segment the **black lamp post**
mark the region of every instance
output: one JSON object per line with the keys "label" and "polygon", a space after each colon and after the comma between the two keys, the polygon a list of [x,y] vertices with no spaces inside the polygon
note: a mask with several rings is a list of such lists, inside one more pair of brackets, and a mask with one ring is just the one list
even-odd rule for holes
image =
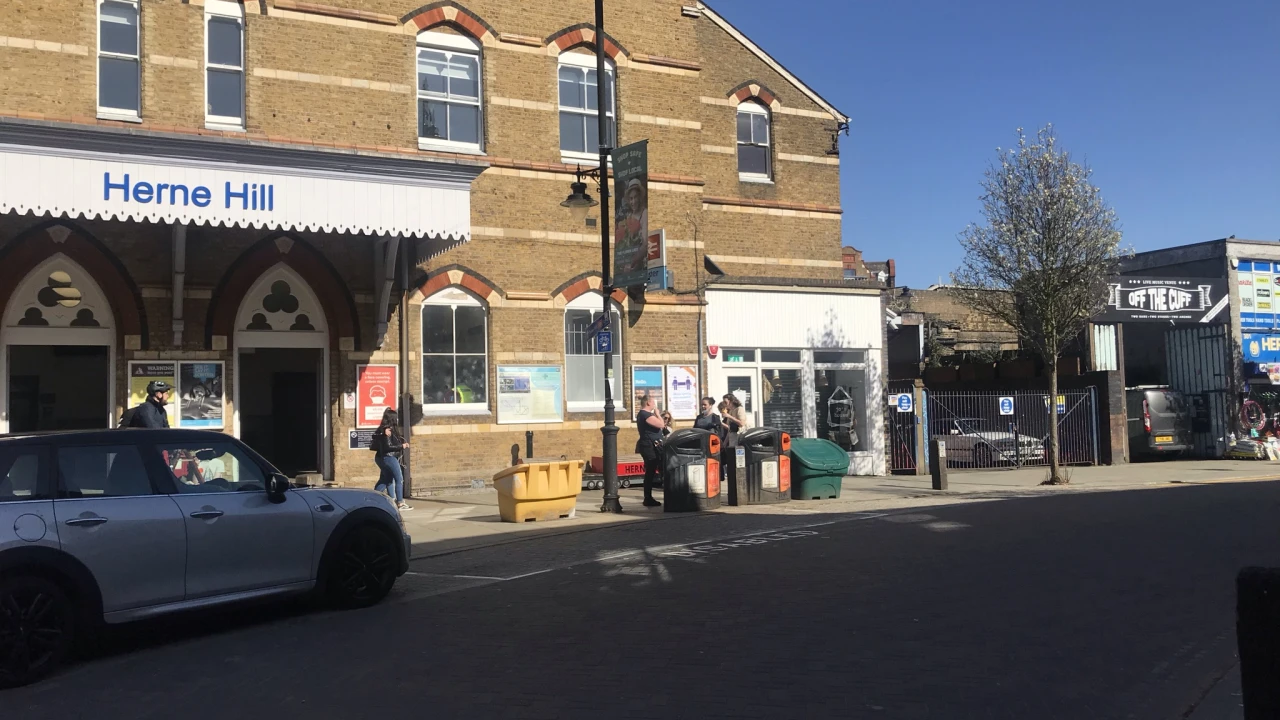
{"label": "black lamp post", "polygon": [[[578,223],[584,221],[589,209],[599,204],[601,208],[601,255],[603,310],[605,318],[611,319],[611,295],[613,290],[610,269],[610,209],[607,171],[612,139],[609,133],[607,106],[607,78],[604,54],[604,23],[603,0],[595,0],[595,41],[597,76],[597,104],[599,148],[599,165],[597,169],[585,171],[579,168],[569,196],[561,205],[570,209]],[[604,480],[604,496],[601,512],[622,513],[617,472],[617,428],[611,384],[612,355],[603,352],[605,402],[604,406],[603,445],[602,459]],[[583,177],[595,177],[599,182],[600,202],[596,202],[587,192]]]}

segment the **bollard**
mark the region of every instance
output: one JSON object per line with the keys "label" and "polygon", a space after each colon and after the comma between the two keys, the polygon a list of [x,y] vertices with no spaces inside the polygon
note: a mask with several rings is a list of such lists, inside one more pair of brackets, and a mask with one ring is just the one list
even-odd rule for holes
{"label": "bollard", "polygon": [[934,490],[947,490],[948,485],[947,478],[946,445],[944,441],[937,438],[931,438],[930,445],[932,486]]}
{"label": "bollard", "polygon": [[1280,675],[1280,569],[1255,567],[1247,567],[1240,571],[1236,579],[1237,597],[1237,641],[1240,666],[1244,720],[1274,720],[1280,717],[1280,683],[1275,682]]}
{"label": "bollard", "polygon": [[533,443],[534,434],[533,431],[526,431],[525,435],[526,441],[526,457],[530,458],[534,458]]}

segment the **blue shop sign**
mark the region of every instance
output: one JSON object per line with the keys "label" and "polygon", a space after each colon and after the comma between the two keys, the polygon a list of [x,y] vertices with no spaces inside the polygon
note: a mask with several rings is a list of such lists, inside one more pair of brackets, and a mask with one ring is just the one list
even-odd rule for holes
{"label": "blue shop sign", "polygon": [[1280,334],[1244,333],[1243,338],[1243,351],[1246,362],[1265,363],[1280,363]]}

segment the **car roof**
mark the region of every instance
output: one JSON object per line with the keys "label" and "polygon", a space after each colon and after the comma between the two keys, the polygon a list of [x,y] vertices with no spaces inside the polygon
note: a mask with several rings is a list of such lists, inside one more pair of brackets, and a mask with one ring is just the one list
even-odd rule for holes
{"label": "car roof", "polygon": [[21,433],[0,434],[0,445],[17,444],[107,444],[181,442],[226,442],[232,440],[231,436],[219,431],[186,429],[142,429],[112,430],[98,429],[94,430],[45,431]]}

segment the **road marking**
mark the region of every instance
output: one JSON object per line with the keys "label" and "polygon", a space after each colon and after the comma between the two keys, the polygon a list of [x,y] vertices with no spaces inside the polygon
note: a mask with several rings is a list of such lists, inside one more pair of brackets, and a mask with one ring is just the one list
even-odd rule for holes
{"label": "road marking", "polygon": [[406,571],[405,575],[428,577],[441,577],[482,580],[495,581],[505,581],[513,578],[507,578],[488,576],[453,574],[429,573],[411,571]]}

